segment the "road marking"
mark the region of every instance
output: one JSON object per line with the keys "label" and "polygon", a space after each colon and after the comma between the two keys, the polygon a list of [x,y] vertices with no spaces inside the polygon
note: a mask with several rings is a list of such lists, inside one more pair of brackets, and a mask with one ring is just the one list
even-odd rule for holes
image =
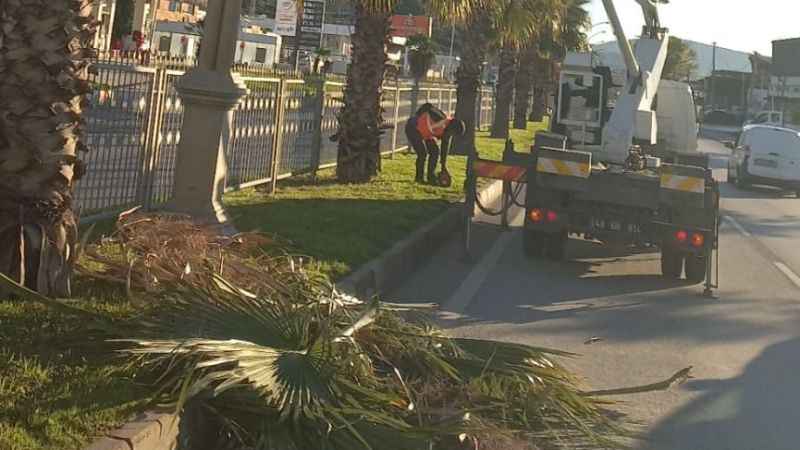
{"label": "road marking", "polygon": [[725,219],[731,224],[744,236],[749,238],[753,235],[749,232],[732,217],[730,216],[725,216]]}
{"label": "road marking", "polygon": [[[472,302],[475,296],[486,280],[490,272],[497,264],[516,233],[508,231],[503,233],[494,243],[490,249],[485,255],[470,272],[455,292],[444,304],[442,309],[451,315],[459,316],[463,314]],[[518,210],[516,214],[510,218],[509,222],[512,223],[522,214],[522,210]]]}
{"label": "road marking", "polygon": [[796,274],[787,266],[781,262],[777,261],[773,264],[797,287],[800,288],[800,277]]}

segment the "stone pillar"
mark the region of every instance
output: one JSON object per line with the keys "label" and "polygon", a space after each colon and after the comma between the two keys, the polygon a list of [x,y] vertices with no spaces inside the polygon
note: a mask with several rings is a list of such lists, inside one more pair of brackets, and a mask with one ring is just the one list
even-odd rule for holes
{"label": "stone pillar", "polygon": [[241,0],[210,0],[197,68],[191,70],[177,82],[176,88],[185,106],[181,138],[177,153],[174,196],[167,208],[172,211],[189,214],[202,221],[224,225],[228,220],[220,199],[224,191],[227,168],[225,160],[225,148],[228,144],[233,110],[247,91],[246,86],[231,73],[238,38]]}

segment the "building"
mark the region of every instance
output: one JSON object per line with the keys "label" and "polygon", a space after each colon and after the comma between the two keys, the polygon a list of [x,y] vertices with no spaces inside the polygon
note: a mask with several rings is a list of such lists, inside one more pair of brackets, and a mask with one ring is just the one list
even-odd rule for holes
{"label": "building", "polygon": [[789,122],[800,124],[800,38],[786,39],[773,41],[773,52],[772,63],[770,67],[770,84],[769,101],[771,110],[785,111],[784,118]]}
{"label": "building", "polygon": [[[321,46],[331,51],[330,59],[334,61],[342,61],[349,60],[351,53],[351,42],[350,37],[353,32],[353,25],[337,23],[324,23],[322,30],[322,38]],[[267,31],[273,31],[275,28],[275,21],[272,17],[260,16],[244,16],[242,19],[242,26],[246,28],[251,27],[255,27]],[[286,37],[283,41],[283,61],[289,60],[294,50],[293,41],[293,37]],[[314,55],[308,55],[310,58]]]}
{"label": "building", "polygon": [[111,47],[112,35],[117,0],[96,0],[92,5],[92,16],[99,24],[96,32],[94,36],[93,47],[102,52],[108,51]]}
{"label": "building", "polygon": [[204,19],[208,0],[134,0],[134,16],[132,29],[142,33],[152,49],[160,45],[154,38],[156,27],[160,22],[174,22],[194,24]]}
{"label": "building", "polygon": [[202,33],[198,25],[194,23],[186,22],[157,21],[153,38],[153,44],[152,49],[162,56],[167,56],[181,58],[196,58]]}
{"label": "building", "polygon": [[235,56],[235,62],[239,64],[274,66],[279,63],[282,45],[282,37],[274,33],[267,32],[259,33],[252,33],[241,31],[240,33]]}
{"label": "building", "polygon": [[756,52],[750,56],[751,66],[753,71],[750,86],[750,99],[749,97],[750,111],[754,112],[767,110],[771,110],[770,91],[770,87],[772,83],[771,74],[771,65],[772,59]]}
{"label": "building", "polygon": [[[153,50],[161,55],[179,58],[196,58],[202,34],[199,24],[187,22],[159,21],[156,26],[153,38],[154,45]],[[247,25],[240,30],[234,61],[238,64],[261,65],[271,66],[277,64],[282,42],[281,36]]]}

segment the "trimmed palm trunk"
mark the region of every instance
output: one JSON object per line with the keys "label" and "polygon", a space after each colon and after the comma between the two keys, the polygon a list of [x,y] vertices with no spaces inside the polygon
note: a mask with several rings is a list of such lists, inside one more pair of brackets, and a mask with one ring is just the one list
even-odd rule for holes
{"label": "trimmed palm trunk", "polygon": [[0,272],[47,296],[69,296],[72,268],[76,259],[77,221],[73,208],[73,187],[84,170],[77,154],[85,149],[82,139],[82,103],[90,88],[87,80],[93,26],[91,18],[91,0],[1,0],[0,5],[0,128]]}
{"label": "trimmed palm trunk", "polygon": [[463,47],[460,64],[456,74],[457,96],[456,117],[464,122],[466,127],[465,135],[456,138],[455,150],[460,153],[471,153],[475,151],[475,136],[478,93],[481,83],[482,68],[488,51],[488,42],[486,38],[490,25],[487,15],[477,13],[471,23],[467,25],[468,32]]}
{"label": "trimmed palm trunk", "polygon": [[545,88],[545,83],[537,83],[537,84],[534,88],[533,100],[530,117],[530,121],[538,122],[542,121],[547,111],[547,99],[549,95],[549,90]]}
{"label": "trimmed palm trunk", "polygon": [[523,130],[527,128],[528,116],[531,100],[531,91],[533,87],[533,77],[536,54],[537,50],[535,45],[527,47],[519,59],[518,70],[515,86],[514,119],[513,124],[514,128]]}
{"label": "trimmed palm trunk", "polygon": [[508,138],[509,134],[509,127],[511,108],[514,96],[514,90],[517,71],[517,62],[518,52],[516,48],[506,43],[501,51],[496,104],[491,135],[494,138]]}
{"label": "trimmed palm trunk", "polygon": [[364,183],[370,181],[378,173],[380,166],[380,144],[382,119],[381,98],[387,58],[385,50],[390,30],[389,19],[391,14],[384,12],[373,12],[357,4],[354,32],[352,36],[352,61],[348,69],[346,86],[344,93],[344,104],[338,116],[340,133],[339,135],[337,177],[340,182],[349,183]]}
{"label": "trimmed palm trunk", "polygon": [[542,58],[537,55],[535,59],[534,68],[534,75],[533,98],[530,119],[532,121],[538,122],[543,120],[544,116],[547,112],[547,103],[553,83],[553,77],[552,62]]}

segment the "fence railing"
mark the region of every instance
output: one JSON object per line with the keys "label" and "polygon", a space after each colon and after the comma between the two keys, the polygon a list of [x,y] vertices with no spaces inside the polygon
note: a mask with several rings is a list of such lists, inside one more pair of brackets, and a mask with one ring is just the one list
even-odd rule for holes
{"label": "fence railing", "polygon": [[[174,84],[187,70],[179,64],[117,58],[98,61],[92,81],[95,87],[87,112],[87,143],[91,150],[87,156],[88,172],[76,187],[76,198],[85,221],[90,221],[132,206],[140,205],[148,209],[156,209],[172,198],[177,147],[182,136],[183,106]],[[325,80],[319,77],[301,78],[295,75],[242,70],[242,78],[250,91],[234,112],[226,153],[228,167],[227,190],[272,183],[295,174],[336,166],[337,144],[328,138],[336,132],[338,125],[336,115],[342,104],[344,84],[341,80]],[[412,83],[390,80],[384,85],[382,102],[384,121],[394,127],[386,130],[381,139],[381,151],[388,154],[408,148],[402,124],[412,113]],[[418,103],[429,102],[450,113],[454,112],[456,103],[456,87],[446,84],[422,84],[418,96]],[[479,128],[489,124],[492,117],[493,95],[490,89],[484,89],[476,113]]]}

